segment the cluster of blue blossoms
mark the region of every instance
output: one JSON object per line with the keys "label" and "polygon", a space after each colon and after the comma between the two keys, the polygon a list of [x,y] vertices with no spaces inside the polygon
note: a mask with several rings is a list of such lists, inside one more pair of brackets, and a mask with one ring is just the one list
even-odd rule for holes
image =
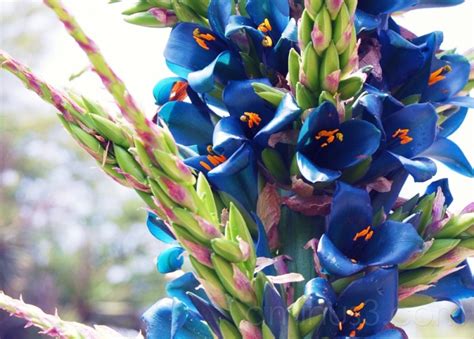
{"label": "cluster of blue blossoms", "polygon": [[[293,298],[306,297],[297,320],[303,321],[322,314],[323,318],[312,338],[333,337],[403,338],[403,332],[390,323],[398,308],[402,285],[409,295],[432,300],[451,300],[460,306],[452,318],[461,323],[464,317],[460,299],[474,296],[474,269],[465,261],[434,283],[422,289],[414,285],[403,285],[401,267],[422,251],[435,232],[436,214],[444,214],[452,199],[445,180],[431,183],[425,195],[401,202],[399,195],[403,185],[410,175],[416,182],[426,182],[438,172],[434,159],[466,177],[474,177],[474,170],[461,150],[449,137],[460,127],[474,101],[465,91],[472,67],[464,56],[441,50],[442,33],[436,32],[418,37],[398,25],[390,14],[415,8],[454,5],[463,2],[454,0],[407,0],[391,1],[359,0],[354,18],[357,35],[359,72],[366,80],[351,100],[323,100],[311,108],[301,108],[295,96],[295,89],[288,80],[290,50],[301,51],[297,22],[287,0],[246,0],[236,12],[232,1],[211,0],[208,9],[209,27],[189,22],[180,22],[172,29],[165,52],[166,63],[176,76],[159,81],[153,91],[158,111],[154,122],[167,126],[178,144],[185,163],[196,171],[204,174],[224,205],[233,202],[255,228],[257,257],[275,258],[282,254],[294,256],[290,248],[304,244],[288,244],[299,237],[288,233],[303,233],[323,219],[319,234],[311,231],[304,240],[314,239],[314,258],[310,250],[298,249],[310,253],[311,279],[293,292]],[[160,301],[144,314],[150,338],[209,338],[220,333],[214,319],[228,316],[210,302],[192,273],[186,273],[168,284],[167,291],[172,298]],[[266,324],[275,339],[288,337],[289,320],[287,310],[289,295],[268,288],[265,292],[262,308]],[[156,237],[172,246],[160,254],[157,267],[162,274],[182,268],[184,249],[178,245],[173,235],[154,214],[149,214],[148,227]],[[262,226],[261,215],[262,189],[270,184],[278,192],[289,217],[282,222],[292,225],[274,231]],[[432,196],[430,209],[425,211],[419,207]],[[289,263],[287,270],[305,274]],[[336,282],[345,279],[346,283],[341,289]],[[279,272],[275,265],[264,269]]]}

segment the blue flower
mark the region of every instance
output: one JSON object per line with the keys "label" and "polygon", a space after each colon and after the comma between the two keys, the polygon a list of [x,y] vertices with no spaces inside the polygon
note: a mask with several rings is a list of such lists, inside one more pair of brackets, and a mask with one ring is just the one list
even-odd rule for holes
{"label": "blue flower", "polygon": [[410,104],[406,106],[388,94],[383,93],[367,86],[368,94],[361,97],[354,107],[354,114],[373,123],[383,131],[382,141],[379,149],[375,155],[369,171],[366,177],[368,180],[382,176],[402,167],[417,181],[427,181],[436,174],[436,166],[431,159],[439,160],[451,168],[467,176],[474,175],[472,167],[458,146],[446,138],[458,128],[465,115],[465,108],[458,111],[444,122],[446,130],[441,132],[438,126],[438,115],[434,107],[429,103]]}
{"label": "blue flower", "polygon": [[465,321],[465,315],[461,300],[470,298],[474,298],[474,262],[471,257],[469,259],[460,265],[465,265],[462,269],[445,277],[439,281],[432,287],[424,291],[417,293],[419,294],[429,296],[438,301],[449,301],[455,303],[457,307],[456,311],[451,316],[454,321],[460,324]]}
{"label": "blue flower", "polygon": [[317,253],[323,268],[329,273],[340,276],[349,276],[370,266],[377,266],[396,265],[404,262],[415,252],[422,249],[423,241],[411,224],[397,222],[389,220],[379,225],[373,225],[373,212],[369,195],[365,190],[358,189],[343,183],[338,183],[334,196],[331,209],[327,224],[327,230],[320,240],[318,246]]}
{"label": "blue flower", "polygon": [[178,339],[207,338],[212,339],[213,337],[209,328],[201,319],[199,315],[177,299],[164,298],[158,301],[143,314],[142,318],[146,325],[147,338],[152,339],[160,339],[164,338],[171,339],[171,338]]}
{"label": "blue flower", "polygon": [[379,147],[381,133],[373,124],[360,120],[350,120],[340,123],[338,113],[333,103],[325,102],[317,108],[312,110],[303,125],[299,134],[296,158],[299,169],[304,178],[313,183],[334,181],[340,177],[344,169],[351,167],[370,157]]}
{"label": "blue flower", "polygon": [[395,0],[391,1],[369,0],[359,0],[357,5],[356,20],[357,31],[359,32],[363,30],[372,30],[378,28],[382,28],[386,24],[386,20],[388,16],[395,12],[420,8],[453,6],[464,2],[464,0]]}
{"label": "blue flower", "polygon": [[324,313],[324,320],[319,329],[314,333],[313,338],[326,337],[336,338],[351,337],[390,338],[403,338],[402,333],[390,326],[390,322],[397,310],[398,304],[398,274],[397,269],[379,269],[370,273],[363,277],[352,282],[337,296],[327,279],[319,278],[312,279],[306,284],[305,291],[307,298],[299,316],[300,321]]}

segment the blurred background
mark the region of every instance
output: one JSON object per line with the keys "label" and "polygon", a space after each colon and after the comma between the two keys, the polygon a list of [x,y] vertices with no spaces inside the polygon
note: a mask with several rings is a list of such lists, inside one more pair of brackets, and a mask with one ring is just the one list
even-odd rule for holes
{"label": "blurred background", "polygon": [[[160,244],[146,231],[144,206],[133,192],[119,186],[101,172],[87,154],[80,149],[61,127],[53,109],[24,88],[19,81],[6,72],[0,71],[0,290],[14,297],[22,295],[25,301],[36,305],[51,313],[57,309],[63,319],[111,326],[132,334],[141,327],[139,317],[144,310],[165,294],[164,286],[171,277],[160,275],[155,268],[154,259],[161,249]],[[38,0],[0,0],[0,47],[31,67],[33,71],[55,86],[68,88],[100,102],[111,110],[115,110],[112,100],[96,76],[86,68],[87,60],[51,12]],[[124,6],[120,4],[108,5],[106,0],[65,0],[64,3],[98,44],[111,65],[125,82],[144,110],[151,116],[154,112],[154,102],[151,92],[156,81],[171,74],[166,68],[162,55],[169,31],[137,27],[123,22],[120,13]],[[414,11],[396,19],[409,29],[420,35],[435,30],[445,31],[445,49],[457,47],[461,53],[474,46],[474,1],[468,2],[455,8]],[[453,305],[443,303],[399,312],[395,323],[405,328],[411,338],[474,338],[474,303],[465,302],[467,322],[461,326],[454,324],[449,317]],[[455,199],[453,210],[460,210],[473,199],[474,180],[461,177],[440,166],[438,177],[449,177]],[[0,339],[39,338],[36,329],[23,329],[24,322],[10,318],[0,310]],[[464,125],[452,138],[464,149],[472,164],[474,160],[472,129],[474,125],[474,116],[470,114]],[[423,191],[426,186],[409,182],[404,192],[406,196]]]}

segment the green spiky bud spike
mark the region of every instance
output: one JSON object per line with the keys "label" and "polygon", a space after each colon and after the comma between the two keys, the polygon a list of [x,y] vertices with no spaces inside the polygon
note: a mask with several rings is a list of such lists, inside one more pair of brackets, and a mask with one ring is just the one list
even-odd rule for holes
{"label": "green spiky bud spike", "polygon": [[295,90],[297,84],[299,80],[300,66],[301,59],[299,54],[298,53],[295,49],[291,49],[289,53],[289,80],[292,90]]}
{"label": "green spiky bud spike", "polygon": [[351,41],[352,33],[354,29],[352,19],[349,13],[347,6],[343,3],[334,24],[333,39],[335,43],[336,48],[339,54],[342,54],[349,46]]}
{"label": "green spiky bud spike", "polygon": [[233,241],[222,238],[217,238],[212,240],[211,241],[211,245],[213,250],[219,255],[230,262],[238,263],[244,261],[245,257],[240,248],[238,243]]}
{"label": "green spiky bud spike", "polygon": [[209,213],[210,220],[213,224],[218,225],[219,223],[219,217],[217,209],[216,202],[214,198],[214,195],[208,182],[204,174],[200,172],[197,180],[196,189],[198,196],[203,204],[203,208]]}
{"label": "green spiky bud spike", "polygon": [[346,100],[351,98],[355,96],[362,90],[364,82],[366,77],[365,76],[357,75],[353,75],[351,76],[346,78],[342,80],[339,84],[338,93],[339,93],[342,100]]}
{"label": "green spiky bud spike", "polygon": [[301,47],[306,46],[311,40],[312,28],[314,23],[313,20],[307,11],[305,10],[302,15],[298,31],[299,33],[299,43]]}
{"label": "green spiky bud spike", "polygon": [[296,100],[298,104],[299,108],[306,109],[317,106],[317,99],[312,94],[310,90],[305,87],[302,83],[298,82],[296,86]]}
{"label": "green spiky bud spike", "polygon": [[127,149],[130,147],[130,137],[125,135],[123,129],[118,126],[110,120],[98,115],[92,114],[88,114],[98,132],[103,136],[114,143]]}
{"label": "green spiky bud spike", "polygon": [[253,276],[255,268],[256,262],[256,256],[255,249],[251,235],[246,224],[245,220],[240,212],[236,206],[232,202],[229,211],[229,219],[227,227],[226,232],[229,232],[230,240],[238,242],[243,241],[249,245],[248,252],[248,258],[243,265],[246,267],[249,277]]}

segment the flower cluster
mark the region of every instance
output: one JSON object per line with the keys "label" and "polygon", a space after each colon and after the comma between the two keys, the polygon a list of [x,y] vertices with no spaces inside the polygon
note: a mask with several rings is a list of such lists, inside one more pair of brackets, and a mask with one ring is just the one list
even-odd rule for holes
{"label": "flower cluster", "polygon": [[[470,237],[474,215],[468,211],[459,216],[463,221],[445,216],[450,194],[445,181],[433,183],[424,196],[403,201],[398,196],[408,176],[419,182],[431,179],[436,173],[435,159],[467,177],[474,177],[473,169],[460,149],[448,138],[460,125],[474,101],[464,89],[469,82],[470,64],[464,56],[441,50],[442,36],[438,31],[418,38],[399,25],[389,16],[393,12],[428,6],[454,5],[461,1],[396,1],[388,3],[376,1],[306,1],[301,17],[292,17],[290,3],[286,1],[245,1],[234,7],[233,1],[210,1],[208,10],[209,26],[183,21],[172,28],[165,55],[168,66],[178,76],[159,81],[153,92],[158,109],[154,122],[168,127],[179,145],[186,164],[207,177],[219,206],[237,205],[254,234],[259,259],[267,262],[262,270],[267,276],[260,305],[241,304],[238,317],[233,310],[220,307],[204,296],[158,303],[144,318],[154,328],[167,328],[171,337],[191,330],[194,317],[205,320],[216,336],[232,337],[223,320],[231,322],[244,338],[276,337],[302,337],[312,333],[313,337],[362,337],[379,335],[401,337],[401,331],[390,324],[400,302],[408,305],[419,300],[459,299],[444,286],[463,286],[464,296],[473,295],[466,281],[456,278],[465,265],[464,259],[473,253]],[[158,264],[162,273],[182,268],[182,249],[179,245],[160,254]],[[189,320],[176,328],[170,316],[184,308]],[[148,223],[151,230],[169,230],[166,224],[151,214]],[[293,284],[286,277],[288,272],[303,274],[306,283]],[[229,255],[239,248],[237,242],[222,242],[221,250]],[[217,278],[236,284],[236,274]],[[282,276],[281,286],[268,278],[273,275]],[[220,220],[221,228],[229,227],[224,213]],[[197,336],[202,336],[199,322],[194,322]],[[448,235],[450,224],[456,231]],[[267,244],[262,252],[262,238]]]}
{"label": "flower cluster", "polygon": [[461,299],[474,296],[474,266],[469,257],[474,255],[474,202],[457,215],[447,210],[453,199],[446,178],[429,183],[425,192],[406,200],[399,195],[409,176],[418,182],[428,182],[437,172],[436,160],[468,178],[474,177],[474,170],[460,148],[448,138],[461,126],[469,108],[474,108],[474,99],[470,97],[472,67],[465,56],[441,49],[442,33],[436,32],[419,37],[398,25],[391,14],[416,8],[457,5],[461,0],[402,0],[396,1],[342,0],[142,0],[124,13],[130,23],[156,27],[173,27],[165,51],[166,64],[177,76],[159,81],[152,92],[158,109],[152,122],[146,118],[96,47],[57,0],[45,0],[88,56],[92,66],[114,98],[126,122],[112,118],[101,107],[85,99],[61,93],[45,83],[5,53],[0,54],[1,65],[61,112],[60,120],[81,146],[98,161],[102,169],[119,183],[135,190],[150,209],[147,225],[152,235],[170,246],[159,254],[156,267],[161,274],[181,270],[187,258],[193,269],[167,284],[168,297],[157,302],[144,315],[148,338],[336,338],[341,337],[404,338],[404,332],[390,323],[399,308],[417,306],[448,299],[458,306],[452,317],[455,322],[465,321]]}

